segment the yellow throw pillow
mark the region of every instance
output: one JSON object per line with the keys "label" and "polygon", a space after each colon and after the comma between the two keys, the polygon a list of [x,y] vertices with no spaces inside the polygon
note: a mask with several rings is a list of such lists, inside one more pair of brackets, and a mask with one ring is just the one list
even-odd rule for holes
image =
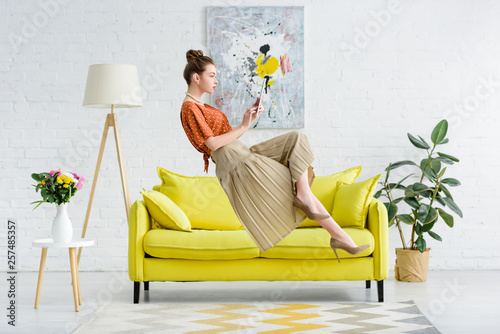
{"label": "yellow throw pillow", "polygon": [[189,220],[185,213],[168,197],[160,192],[153,190],[145,190],[140,192],[143,196],[146,206],[151,217],[159,224],[168,229],[172,229],[191,232],[191,225]]}
{"label": "yellow throw pillow", "polygon": [[[316,176],[311,187],[312,192],[330,213],[333,209],[335,194],[337,190],[338,182],[340,181],[346,184],[351,184],[360,174],[362,170],[361,166],[353,167],[341,172],[336,173],[328,176]],[[297,227],[302,227],[321,226],[320,224],[307,218]]]}
{"label": "yellow throw pillow", "polygon": [[342,227],[351,227],[364,228],[369,205],[371,201],[374,192],[376,188],[377,182],[381,175],[381,174],[362,182],[347,184],[340,182],[335,197],[332,213],[332,218]]}
{"label": "yellow throw pillow", "polygon": [[187,216],[193,228],[215,230],[243,230],[244,228],[235,213],[230,203],[228,198],[216,177],[198,176],[191,177],[177,174],[158,166],[157,170],[162,183],[159,189],[162,193],[170,198]]}

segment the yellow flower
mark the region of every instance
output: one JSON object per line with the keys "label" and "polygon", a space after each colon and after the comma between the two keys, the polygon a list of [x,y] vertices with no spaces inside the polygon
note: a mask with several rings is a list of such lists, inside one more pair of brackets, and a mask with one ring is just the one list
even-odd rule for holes
{"label": "yellow flower", "polygon": [[63,183],[62,179],[60,179],[62,178],[58,176],[56,180],[57,183]]}
{"label": "yellow flower", "polygon": [[64,184],[63,186],[64,188],[68,188],[69,186],[69,184]]}

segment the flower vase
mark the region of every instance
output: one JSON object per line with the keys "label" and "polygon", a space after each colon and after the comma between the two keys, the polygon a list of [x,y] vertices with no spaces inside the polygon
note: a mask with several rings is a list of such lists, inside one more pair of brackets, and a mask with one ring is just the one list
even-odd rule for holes
{"label": "flower vase", "polygon": [[57,205],[57,213],[53,221],[51,230],[52,238],[55,243],[66,243],[72,241],[73,231],[72,224],[69,218],[67,211],[67,203],[62,203],[64,204]]}

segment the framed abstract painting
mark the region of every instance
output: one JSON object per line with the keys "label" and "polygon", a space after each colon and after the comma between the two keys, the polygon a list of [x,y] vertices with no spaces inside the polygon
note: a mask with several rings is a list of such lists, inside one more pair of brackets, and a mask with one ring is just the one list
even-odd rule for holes
{"label": "framed abstract painting", "polygon": [[274,7],[227,7],[209,6],[207,10],[207,22],[208,46],[217,69],[218,86],[212,97],[212,104],[226,114],[232,126],[240,125],[245,110],[251,106],[264,87],[262,103],[265,112],[251,125],[256,128],[304,128],[304,7],[296,6]]}

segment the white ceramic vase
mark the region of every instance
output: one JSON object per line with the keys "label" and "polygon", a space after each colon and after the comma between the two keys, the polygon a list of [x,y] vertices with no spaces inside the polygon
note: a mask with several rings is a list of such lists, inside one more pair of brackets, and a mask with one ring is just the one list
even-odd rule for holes
{"label": "white ceramic vase", "polygon": [[55,243],[66,243],[72,241],[73,231],[72,224],[69,218],[67,211],[67,203],[62,203],[64,204],[56,205],[57,209],[57,213],[53,221],[51,230],[52,238]]}

